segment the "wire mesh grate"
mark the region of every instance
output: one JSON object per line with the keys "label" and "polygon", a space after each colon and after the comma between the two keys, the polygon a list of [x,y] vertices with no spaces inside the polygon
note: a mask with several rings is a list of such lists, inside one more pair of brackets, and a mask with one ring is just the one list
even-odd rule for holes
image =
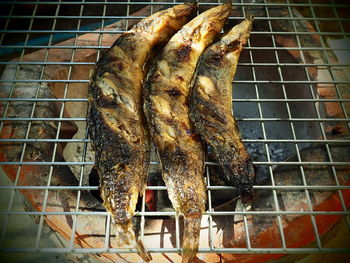
{"label": "wire mesh grate", "polygon": [[[347,16],[350,6],[345,1],[321,0],[245,1],[234,1],[234,9],[227,28],[239,22],[247,15],[253,15],[255,20],[250,39],[241,56],[233,86],[233,98],[234,112],[245,143],[259,175],[255,187],[257,201],[247,208],[235,196],[235,188],[218,184],[216,178],[221,172],[209,153],[206,160],[207,208],[202,221],[201,243],[198,257],[206,262],[239,261],[241,253],[253,262],[264,254],[266,259],[278,258],[282,254],[335,253],[350,253],[349,245],[344,244],[334,247],[327,246],[327,233],[342,221],[348,237],[350,229],[350,150],[349,123],[350,101],[350,67],[349,58],[350,46],[342,43],[349,43],[350,20]],[[0,67],[2,71],[0,95],[0,121],[0,164],[4,173],[13,183],[0,186],[5,205],[0,210],[1,225],[0,250],[4,252],[87,253],[105,262],[116,261],[115,253],[129,256],[136,250],[113,247],[113,227],[109,214],[103,209],[97,195],[98,185],[93,179],[93,159],[86,125],[87,87],[90,71],[102,53],[107,50],[118,36],[144,17],[178,3],[174,1],[3,1],[0,19]],[[155,260],[166,260],[162,253],[176,262],[176,256],[181,250],[182,220],[170,209],[151,210],[144,195],[135,214],[140,237],[155,255],[161,255]],[[32,244],[24,248],[7,243],[12,217],[33,216],[38,224]],[[42,240],[45,224],[62,235],[67,242],[55,247],[48,247]],[[163,196],[167,187],[159,183],[148,185],[147,190],[159,197]],[[19,195],[26,197],[27,211],[16,211],[13,204]],[[199,1],[199,12],[220,3]],[[156,172],[160,164],[152,159],[151,170]],[[169,241],[161,243],[162,238]]]}

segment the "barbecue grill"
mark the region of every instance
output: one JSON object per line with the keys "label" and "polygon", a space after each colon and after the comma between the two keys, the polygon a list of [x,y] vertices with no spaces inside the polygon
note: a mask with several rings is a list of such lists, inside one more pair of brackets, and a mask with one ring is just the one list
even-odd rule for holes
{"label": "barbecue grill", "polygon": [[[244,206],[235,194],[235,187],[221,185],[217,179],[221,172],[208,149],[205,178],[207,184],[208,206],[202,220],[201,240],[196,262],[264,262],[274,259],[288,262],[297,260],[299,255],[312,257],[308,254],[331,254],[330,258],[322,255],[323,259],[336,258],[345,262],[346,253],[350,253],[349,239],[350,223],[350,118],[350,20],[347,16],[350,12],[350,6],[345,1],[317,0],[235,1],[227,29],[252,14],[255,18],[250,40],[242,53],[233,85],[234,114],[239,124],[244,143],[252,157],[257,171],[257,181],[254,186],[256,201]],[[7,253],[63,253],[72,255],[85,254],[80,260],[102,262],[136,262],[140,260],[133,249],[115,247],[113,227],[110,216],[104,209],[98,196],[98,182],[86,126],[87,92],[89,73],[102,53],[110,47],[118,36],[142,18],[179,2],[171,1],[2,1],[0,50],[2,74],[0,92],[0,152],[1,176],[9,178],[12,184],[0,186],[2,196],[0,250]],[[157,175],[159,168],[158,160],[154,157],[151,161],[151,173],[146,195],[141,198],[135,217],[135,224],[140,237],[151,252],[155,262],[181,262],[182,219],[172,211],[166,196],[166,188]],[[12,219],[33,217],[37,223],[33,242],[23,247],[9,242]],[[44,242],[45,231],[49,226],[57,236],[60,242],[55,245]],[[209,2],[199,1],[199,12],[220,3],[214,0]],[[26,210],[19,210],[13,205],[19,196],[24,199]],[[315,255],[312,260],[321,260]]]}

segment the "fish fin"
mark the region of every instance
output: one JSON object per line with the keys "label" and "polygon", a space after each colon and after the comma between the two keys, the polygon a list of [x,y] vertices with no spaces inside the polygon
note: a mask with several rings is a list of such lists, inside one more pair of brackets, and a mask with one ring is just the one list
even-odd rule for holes
{"label": "fish fin", "polygon": [[201,224],[201,217],[185,217],[184,220],[184,233],[183,244],[182,259],[182,263],[187,263],[191,262],[196,255],[199,245],[200,226]]}
{"label": "fish fin", "polygon": [[141,240],[137,240],[136,243],[136,248],[138,252],[138,254],[144,261],[148,262],[152,260],[152,256],[151,255],[146,249],[143,244]]}
{"label": "fish fin", "polygon": [[120,224],[116,223],[115,226],[116,226],[117,248],[121,248],[129,246],[130,247],[134,247],[137,251],[138,255],[145,261],[147,262],[152,260],[152,258],[150,254],[146,249],[143,244],[141,240],[136,240],[134,231],[131,222],[130,222],[126,224]]}

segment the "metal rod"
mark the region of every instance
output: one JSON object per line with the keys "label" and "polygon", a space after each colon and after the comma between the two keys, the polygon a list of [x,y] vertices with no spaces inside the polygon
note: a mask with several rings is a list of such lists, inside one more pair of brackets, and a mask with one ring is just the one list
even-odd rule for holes
{"label": "metal rod", "polygon": [[[337,8],[346,7],[350,6],[347,4],[341,4],[315,3],[309,4],[311,3],[282,3],[284,2],[268,3],[257,2],[241,3],[235,2],[235,6],[240,7],[238,6],[243,6],[250,5],[248,6],[277,7],[312,7],[310,6],[317,7],[339,7]],[[172,5],[176,2],[150,2],[146,1],[128,2],[124,1],[118,2],[108,2],[93,1],[89,2],[85,2],[84,5],[127,5],[125,4],[132,5]],[[3,1],[2,4],[39,4],[35,1],[18,1],[14,2],[10,1]],[[62,5],[80,5],[81,1],[63,1],[59,3]],[[57,5],[57,1],[40,1],[40,5]],[[211,2],[207,2],[203,3],[198,1],[198,5],[203,5],[207,6],[212,5],[216,5],[219,3]],[[182,1],[176,1],[177,4],[181,4],[185,2]]]}
{"label": "metal rod", "polygon": [[[305,185],[307,186],[301,185],[282,185],[284,186],[276,185],[254,185],[252,189],[265,189],[288,190],[303,190],[307,189],[312,190],[324,190],[322,191],[331,190],[346,190],[350,189],[350,186],[344,185]],[[97,190],[100,188],[97,186],[53,186],[28,185],[24,186],[0,186],[0,190],[8,190],[12,189],[23,190],[46,190],[44,189],[53,190],[84,190],[88,191],[93,190]],[[214,186],[208,185],[207,188],[209,190],[222,190],[237,189],[233,186]],[[146,189],[149,190],[167,190],[165,186],[147,186]]]}
{"label": "metal rod", "polygon": [[[251,99],[249,98],[245,99],[233,98],[232,101],[235,102],[350,102],[350,99],[343,98],[339,99],[340,98],[328,99],[319,98],[311,99],[306,99],[302,98],[298,99],[288,99],[290,98],[282,99],[277,99],[273,98],[267,99]],[[25,102],[51,102],[49,101],[58,102],[88,102],[88,99],[82,98],[0,98],[0,101]]]}
{"label": "metal rod", "polygon": [[[46,45],[1,45],[0,48],[6,49],[9,48],[13,48],[40,49],[44,48],[57,49],[73,49],[71,48],[80,49],[92,49],[97,50],[104,49],[108,49],[111,47],[109,46],[104,46],[102,45],[98,46],[86,45],[88,46],[80,45],[75,46],[57,45],[50,46]],[[244,49],[249,50],[302,50],[306,51],[319,50],[327,50],[331,51],[336,50],[343,50],[347,51],[350,50],[350,48],[341,48],[313,47],[275,47],[277,48],[269,47],[257,47],[251,46]]]}
{"label": "metal rod", "polygon": [[[258,62],[252,63],[246,63],[240,62],[242,63],[238,63],[238,66],[263,66],[261,67],[270,66],[282,66],[291,67],[289,66],[296,67],[338,67],[336,68],[343,67],[349,67],[349,65],[347,64],[325,63],[293,63],[259,63]],[[0,60],[0,65],[32,65],[86,65],[95,65],[95,62],[44,62],[28,61],[22,62],[24,61],[13,61],[1,62]]]}
{"label": "metal rod", "polygon": [[[308,215],[312,216],[317,215],[345,215],[349,216],[350,212],[340,211],[277,211],[218,211],[214,211],[210,212],[208,211],[202,214],[204,215],[221,216],[248,215],[257,216],[267,216],[290,215],[297,215],[301,216]],[[36,216],[59,215],[85,215],[106,216],[110,213],[104,212],[95,211],[89,212],[90,211],[78,212],[73,212],[57,211],[53,212],[49,211],[43,212],[35,211],[29,212],[25,211],[21,212],[15,211],[0,211],[0,215],[31,215]],[[147,211],[143,212],[136,211],[134,216],[147,216],[152,217],[167,216],[176,217],[176,212],[151,212]]]}
{"label": "metal rod", "polygon": [[[299,122],[349,122],[350,118],[331,118],[333,119],[325,118],[289,118],[285,117],[287,118],[236,118],[237,121],[260,121],[258,122],[266,121],[270,122],[278,121]],[[53,118],[31,118],[21,117],[15,118],[9,117],[11,118],[0,118],[0,122],[3,121],[86,121],[87,119],[82,117],[70,118],[63,117]]]}
{"label": "metal rod", "polygon": [[[216,248],[212,249],[204,248],[199,248],[198,253],[224,253],[247,254],[271,254],[269,253],[283,254],[287,253],[292,254],[327,253],[350,253],[350,249],[346,248],[320,248],[322,249],[314,248],[289,248],[286,250],[282,248],[253,248],[248,250],[247,248]],[[134,249],[126,249],[110,248],[106,249],[102,248],[76,248],[72,249],[64,248],[42,248],[37,250],[30,248],[4,248],[1,252],[14,252],[31,253],[35,252],[48,253],[75,253],[79,254],[84,253],[94,253],[98,254],[103,253],[135,253],[138,252]],[[170,248],[151,248],[147,250],[151,253],[181,253],[182,249]]]}
{"label": "metal rod", "polygon": [[[325,140],[317,139],[297,139],[293,140],[289,139],[242,139],[243,142],[250,143],[252,142],[257,143],[279,143],[277,142],[286,143],[295,143],[293,142],[302,143],[315,143],[322,144],[326,143],[337,144],[346,144],[350,143],[350,139],[339,140],[335,139],[334,140],[330,139],[323,139]],[[78,142],[76,143],[83,142],[91,142],[91,140],[86,138],[87,139],[0,139],[0,142],[72,142],[70,143]]]}
{"label": "metal rod", "polygon": [[[257,161],[252,163],[255,165],[291,165],[289,166],[298,165],[300,166],[305,165],[305,166],[310,165],[321,166],[328,165],[333,166],[331,165],[338,166],[349,166],[350,162],[308,162],[298,161],[294,162],[274,161],[269,162],[267,161]],[[72,165],[94,165],[94,162],[57,162],[53,161],[49,162],[44,162],[22,161],[24,162],[18,161],[7,161],[5,162],[0,162],[0,165],[49,165],[49,166],[53,165],[57,166]],[[205,162],[206,165],[218,165],[217,163],[213,162]],[[157,165],[160,163],[156,162],[150,162],[151,165]]]}
{"label": "metal rod", "polygon": [[[267,80],[258,80],[254,81],[248,80],[236,80],[235,83],[238,84],[292,84],[350,84],[350,79],[348,82],[347,80],[341,81],[337,80],[331,81],[306,81],[302,80],[294,81],[289,81]],[[24,83],[45,83],[43,82],[50,83],[89,83],[89,80],[85,79],[77,80],[73,80],[51,79],[37,79],[39,80],[33,79],[25,79],[27,80],[19,79],[2,79],[1,78],[0,83],[2,82],[7,83],[5,82]]]}

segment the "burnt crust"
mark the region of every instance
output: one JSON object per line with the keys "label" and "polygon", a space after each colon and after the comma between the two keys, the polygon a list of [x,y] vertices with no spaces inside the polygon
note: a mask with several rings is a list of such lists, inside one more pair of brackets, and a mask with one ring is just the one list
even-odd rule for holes
{"label": "burnt crust", "polygon": [[[224,171],[223,178],[226,184],[236,186],[239,194],[246,198],[251,198],[253,193],[252,187],[254,182],[255,172],[251,158],[246,150],[241,138],[237,122],[231,113],[232,107],[231,97],[232,95],[232,82],[240,53],[249,35],[251,24],[244,22],[233,29],[223,38],[206,49],[202,55],[197,67],[195,75],[192,82],[192,87],[190,101],[190,118],[194,124],[196,132],[200,134],[202,139],[206,141],[211,147],[217,160]],[[204,83],[201,83],[201,78]]]}
{"label": "burnt crust", "polygon": [[[89,89],[88,129],[95,155],[95,165],[100,177],[102,198],[105,206],[112,215],[115,222],[125,226],[129,223],[135,208],[137,196],[145,189],[147,172],[149,163],[149,140],[141,105],[142,105],[141,92],[144,75],[143,67],[148,58],[152,47],[163,41],[167,41],[173,33],[183,26],[192,16],[196,10],[196,5],[179,5],[155,14],[139,22],[132,30],[121,35],[114,43],[108,52],[102,54],[92,74]],[[161,28],[155,25],[159,23],[165,26]]]}

